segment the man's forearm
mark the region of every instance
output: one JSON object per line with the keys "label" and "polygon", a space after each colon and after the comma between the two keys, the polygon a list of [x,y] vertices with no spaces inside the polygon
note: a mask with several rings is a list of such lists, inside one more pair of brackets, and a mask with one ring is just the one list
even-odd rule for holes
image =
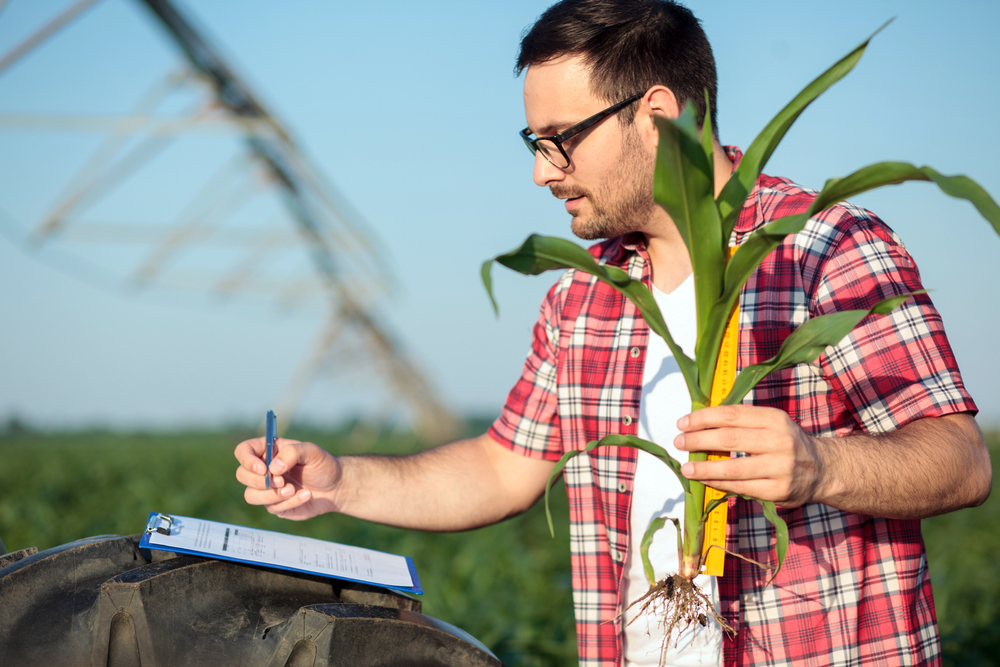
{"label": "man's forearm", "polygon": [[818,437],[807,435],[783,410],[747,405],[708,407],[681,418],[677,426],[683,431],[673,442],[679,450],[741,452],[747,456],[714,461],[687,462],[682,467],[683,474],[722,491],[773,501],[784,507],[795,507],[810,503],[823,503],[849,512],[894,518],[924,518],[983,503],[991,491],[992,476],[988,450],[976,420],[966,413],[919,419],[892,433],[874,436]]}
{"label": "man's forearm", "polygon": [[860,435],[841,438],[814,438],[823,470],[823,481],[814,500],[851,512],[894,518],[925,518],[985,502],[991,490],[992,475],[988,451],[981,431],[972,417],[963,413],[936,418],[920,419],[894,432],[880,435]]}
{"label": "man's forearm", "polygon": [[329,499],[336,511],[375,522],[401,527],[435,531],[465,530],[491,524],[527,509],[540,495],[552,466],[549,462],[526,459],[501,448],[486,436],[445,445],[413,455],[400,457],[364,456],[338,458],[341,465],[341,480]]}

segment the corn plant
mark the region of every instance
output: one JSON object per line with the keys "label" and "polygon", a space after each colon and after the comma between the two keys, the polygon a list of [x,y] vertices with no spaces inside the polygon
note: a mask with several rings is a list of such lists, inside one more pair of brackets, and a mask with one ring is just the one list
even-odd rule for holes
{"label": "corn plant", "polygon": [[[688,388],[693,411],[708,407],[725,327],[736,306],[743,285],[763,259],[789,235],[801,231],[812,216],[845,199],[882,186],[920,180],[934,182],[946,194],[970,201],[1000,234],[1000,208],[980,186],[965,176],[943,176],[934,169],[900,162],[881,162],[864,167],[844,177],[828,180],[807,211],[769,222],[748,236],[730,257],[728,245],[740,210],[772,153],[797,117],[818,96],[854,68],[874,34],[802,90],[756,137],[716,198],[711,127],[698,128],[693,105],[687,104],[678,118],[656,118],[659,139],[653,188],[654,200],[668,212],[687,246],[693,269],[696,305],[697,335],[693,359],[675,344],[650,290],[617,267],[599,265],[588,251],[569,240],[532,235],[517,249],[484,262],[481,275],[495,310],[497,305],[492,292],[491,268],[494,261],[523,274],[534,275],[553,269],[573,269],[586,272],[622,293],[636,305],[651,330],[662,337],[675,357]],[[546,489],[546,508],[549,488],[571,457],[605,446],[627,446],[647,451],[671,467],[686,493],[683,527],[676,519],[680,567],[678,575],[656,583],[647,552],[654,533],[665,525],[663,517],[652,522],[641,542],[640,552],[651,589],[642,599],[645,607],[658,600],[667,642],[672,631],[694,622],[706,623],[705,611],[726,627],[725,622],[689,582],[702,571],[706,520],[711,511],[734,494],[704,504],[705,485],[682,476],[681,463],[656,444],[634,436],[613,434],[587,444],[584,450],[567,452],[558,463]],[[816,360],[826,347],[838,343],[868,315],[884,315],[913,295],[905,294],[881,301],[868,310],[851,310],[814,317],[791,333],[771,360],[742,369],[721,405],[737,405],[757,383],[771,372]],[[780,570],[788,545],[788,531],[773,502],[751,499],[761,503],[765,517],[776,527],[776,562],[768,585]],[[691,452],[688,460],[705,461],[707,452]]]}

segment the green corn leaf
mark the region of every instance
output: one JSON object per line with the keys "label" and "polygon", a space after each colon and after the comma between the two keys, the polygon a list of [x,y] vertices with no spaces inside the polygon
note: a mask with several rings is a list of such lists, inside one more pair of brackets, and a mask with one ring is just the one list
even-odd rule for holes
{"label": "green corn leaf", "polygon": [[[711,117],[711,109],[710,96],[707,87],[705,90],[705,104],[706,112],[704,121],[701,130],[701,144],[708,163],[708,173],[712,175],[712,185],[714,194],[714,136],[712,132],[710,119]],[[722,239],[724,246],[728,244],[728,236]]]}
{"label": "green corn leaf", "polygon": [[936,183],[943,192],[953,197],[967,200],[972,203],[981,215],[1000,233],[1000,207],[978,183],[963,175],[945,176],[928,166],[918,167],[908,163],[898,162],[880,162],[860,169],[844,178],[829,180],[810,209],[813,214],[838,202],[861,193],[887,185],[894,185],[909,181],[930,181]]}
{"label": "green corn leaf", "polygon": [[727,502],[730,497],[741,497],[747,500],[760,503],[762,505],[765,518],[775,527],[776,535],[776,551],[778,563],[776,569],[767,583],[768,586],[777,575],[783,564],[786,555],[789,542],[789,535],[787,526],[777,513],[775,503],[770,501],[764,501],[745,495],[739,496],[733,493],[728,493],[722,497],[709,502],[704,512],[702,521],[707,522],[709,514],[720,505]]}
{"label": "green corn leaf", "polygon": [[692,238],[698,226],[699,214],[704,209],[704,197],[714,192],[714,176],[698,135],[694,106],[688,102],[684,107],[679,117],[675,119],[657,116],[654,120],[659,132],[656,172],[654,179],[654,198],[670,215],[689,250],[693,255]]}
{"label": "green corn leaf", "polygon": [[783,343],[775,356],[764,362],[747,367],[740,371],[730,392],[720,404],[733,405],[740,403],[749,391],[762,379],[771,372],[803,363],[812,363],[828,346],[837,344],[846,336],[869,314],[886,314],[914,295],[904,294],[880,301],[870,309],[843,311],[811,318],[794,330]]}
{"label": "green corn leaf", "polygon": [[566,452],[556,464],[546,484],[544,501],[547,520],[551,535],[554,537],[554,529],[549,504],[549,491],[569,461],[576,456],[582,453],[589,452],[598,447],[607,446],[626,446],[636,448],[650,453],[668,466],[678,478],[686,494],[690,493],[691,483],[681,472],[682,464],[667,453],[665,449],[654,443],[634,436],[617,434],[610,434],[599,440],[589,442],[585,449]]}
{"label": "green corn leaf", "polygon": [[[649,441],[631,435],[611,434],[594,443],[590,444],[596,446],[624,446],[639,449],[651,454],[667,465],[674,473],[682,485],[685,494],[691,493],[691,481],[686,478],[681,471],[682,463],[673,457],[663,448]],[[592,448],[589,444],[588,451]]]}
{"label": "green corn leaf", "polygon": [[969,201],[990,224],[1000,234],[1000,207],[984,189],[965,175],[944,176],[929,166],[919,167],[901,162],[880,162],[860,169],[845,177],[828,180],[807,211],[775,220],[765,225],[748,237],[738,249],[726,268],[724,298],[714,306],[713,317],[719,317],[721,312],[729,313],[735,304],[744,283],[765,257],[789,235],[801,231],[813,215],[853,196],[887,185],[894,185],[910,181],[928,181],[936,183],[942,191],[951,196]]}
{"label": "green corn leaf", "polygon": [[652,331],[664,339],[675,358],[694,400],[707,401],[698,384],[698,370],[696,365],[673,340],[652,294],[640,281],[631,280],[626,272],[616,267],[599,265],[587,250],[569,240],[532,234],[519,248],[482,263],[481,273],[484,284],[496,312],[497,305],[492,292],[491,268],[494,261],[522,274],[535,275],[554,269],[576,269],[594,276],[620,292],[632,301],[639,310]]}
{"label": "green corn leaf", "polygon": [[[537,275],[549,270],[558,269],[575,268],[596,276],[611,284],[616,279],[624,284],[630,281],[627,275],[613,277],[604,267],[600,267],[587,250],[569,240],[532,234],[515,250],[485,261],[481,268],[481,276],[495,311],[498,315],[498,307],[492,291],[491,269],[493,263],[497,262],[524,275]],[[614,283],[615,288],[621,286]]]}
{"label": "green corn leaf", "polygon": [[703,512],[702,522],[707,522],[708,518],[712,511],[716,509],[720,505],[727,502],[730,497],[733,497],[737,494],[728,493],[721,497],[710,501]]}
{"label": "green corn leaf", "polygon": [[980,214],[989,222],[996,232],[1000,235],[1000,207],[994,199],[977,183],[964,175],[944,176],[927,165],[919,169],[939,186],[941,190],[950,196],[966,200],[973,204]]}
{"label": "green corn leaf", "polygon": [[658,517],[653,519],[643,536],[640,545],[640,553],[645,575],[651,587],[656,585],[655,572],[651,563],[648,552],[656,532],[663,528],[668,519],[674,523],[677,531],[678,549],[678,553],[680,553],[681,545],[681,532],[679,520],[675,518],[663,517]]}
{"label": "green corn leaf", "polygon": [[710,393],[711,374],[714,369],[707,364],[713,354],[702,349],[702,345],[710,345],[712,336],[705,334],[713,329],[708,319],[710,308],[721,298],[726,257],[724,245],[720,234],[720,221],[718,209],[714,200],[714,178],[711,161],[699,139],[693,104],[688,104],[678,119],[655,117],[659,133],[656,169],[654,180],[654,198],[669,214],[688,248],[694,276],[697,316],[698,346],[695,351],[695,359],[698,364],[702,394]]}
{"label": "green corn leaf", "polygon": [[742,496],[744,499],[760,503],[762,505],[765,518],[775,527],[776,541],[777,566],[768,581],[765,585],[768,586],[773,582],[782,567],[786,555],[789,542],[789,535],[787,525],[778,514],[774,502],[760,500],[746,496]]}
{"label": "green corn leaf", "polygon": [[721,192],[718,201],[719,209],[723,219],[722,232],[725,239],[729,238],[745,200],[775,149],[800,114],[821,94],[851,71],[860,59],[872,38],[887,26],[888,21],[860,45],[809,84],[787,105],[778,113],[754,140],[743,156],[739,165]]}

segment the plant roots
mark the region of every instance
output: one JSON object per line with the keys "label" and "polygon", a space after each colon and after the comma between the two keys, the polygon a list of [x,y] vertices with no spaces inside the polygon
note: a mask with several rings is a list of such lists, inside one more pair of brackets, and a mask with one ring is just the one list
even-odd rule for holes
{"label": "plant roots", "polygon": [[673,647],[676,647],[681,633],[695,623],[705,626],[713,619],[726,633],[735,634],[734,630],[717,611],[710,598],[689,580],[677,573],[666,577],[653,586],[641,597],[630,604],[627,609],[640,605],[639,612],[628,625],[648,612],[659,620],[659,624],[663,630],[663,643],[661,649],[661,663],[672,637],[677,636]]}

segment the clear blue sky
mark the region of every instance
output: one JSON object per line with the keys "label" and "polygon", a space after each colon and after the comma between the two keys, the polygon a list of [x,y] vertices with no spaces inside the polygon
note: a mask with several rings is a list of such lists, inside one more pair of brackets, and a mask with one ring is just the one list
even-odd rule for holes
{"label": "clear blue sky", "polygon": [[[265,2],[261,0],[204,0],[180,5],[202,27],[382,239],[378,252],[399,282],[387,313],[403,342],[448,402],[460,411],[495,415],[519,372],[540,298],[554,277],[496,276],[501,318],[495,320],[477,276],[482,260],[516,246],[532,231],[569,237],[567,216],[558,202],[531,182],[531,158],[515,134],[524,124],[520,81],[511,74],[519,36],[548,2]],[[1000,197],[1000,168],[991,152],[1000,142],[996,118],[1000,64],[1000,4],[986,0],[955,3],[911,1],[773,2],[700,1],[688,4],[702,20],[715,51],[720,79],[720,139],[743,147],[798,90],[890,18],[898,17],[875,41],[855,71],[804,114],[765,170],[813,187],[876,160],[896,159],[969,175]],[[212,300],[175,294],[118,292],[90,274],[81,282],[73,259],[53,248],[33,256],[0,239],[0,419],[15,415],[41,425],[181,426],[260,419],[319,327],[323,310],[319,305],[289,313],[252,303],[215,304]],[[927,184],[911,184],[858,198],[900,234],[915,257],[944,319],[966,380],[987,425],[1000,423],[997,342],[1000,240],[966,203],[951,199]],[[38,51],[0,75],[0,113],[35,111],[123,112],[173,60],[172,46],[137,2],[103,0]],[[0,204],[8,237],[33,224],[94,138],[0,130]],[[399,406],[355,390],[349,382],[316,384],[306,397],[302,414],[312,421],[332,423],[360,407],[391,417]],[[67,2],[12,0],[0,11],[0,55]],[[151,186],[148,205],[153,214],[171,183]],[[100,264],[114,256],[74,247],[74,255]]]}

